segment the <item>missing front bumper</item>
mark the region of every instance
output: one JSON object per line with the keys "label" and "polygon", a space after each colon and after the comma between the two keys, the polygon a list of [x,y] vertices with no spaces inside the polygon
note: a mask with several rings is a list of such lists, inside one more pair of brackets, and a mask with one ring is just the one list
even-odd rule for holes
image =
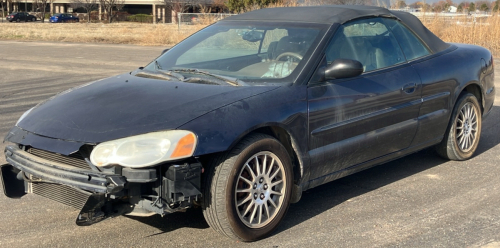
{"label": "missing front bumper", "polygon": [[[7,146],[5,149],[6,161],[16,169],[33,176],[40,182],[47,182],[65,185],[96,193],[117,193],[123,189],[126,182],[124,177],[117,175],[113,175],[86,170],[72,168],[66,165],[40,158],[30,154],[14,146]],[[10,175],[8,181],[11,177]]]}
{"label": "missing front bumper", "polygon": [[201,196],[201,181],[202,165],[194,160],[189,160],[182,163],[168,164],[163,164],[153,168],[136,169],[124,168],[120,170],[121,175],[81,169],[33,155],[15,146],[7,146],[5,150],[6,159],[9,164],[1,166],[2,182],[5,194],[11,198],[19,198],[29,192],[64,204],[81,210],[76,221],[77,225],[85,226],[93,224],[108,218],[124,214],[143,216],[149,216],[153,214],[163,215],[192,207],[193,202],[199,201]]}
{"label": "missing front bumper", "polygon": [[22,172],[18,169],[9,164],[5,164],[0,166],[2,184],[5,195],[10,198],[19,198],[23,196],[27,193],[32,193],[81,210],[76,220],[76,224],[80,226],[88,226],[104,220],[110,218],[124,214],[134,210],[129,204],[125,204],[111,201],[104,193],[93,193],[66,185],[59,184],[48,182],[31,182],[29,177],[23,180]]}

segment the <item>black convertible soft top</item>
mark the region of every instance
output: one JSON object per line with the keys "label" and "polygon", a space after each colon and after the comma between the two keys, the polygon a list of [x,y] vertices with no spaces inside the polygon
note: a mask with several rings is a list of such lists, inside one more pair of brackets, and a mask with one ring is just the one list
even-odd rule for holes
{"label": "black convertible soft top", "polygon": [[222,21],[250,21],[254,20],[271,22],[276,21],[307,23],[319,23],[332,25],[336,23],[343,24],[351,20],[369,17],[387,17],[397,19],[401,21],[426,43],[433,53],[439,52],[449,47],[449,44],[444,42],[436,36],[423,25],[417,17],[409,13],[398,11],[391,11],[385,8],[373,6],[351,5],[328,5],[324,6],[285,7],[281,8],[269,8],[257,10],[226,18]]}

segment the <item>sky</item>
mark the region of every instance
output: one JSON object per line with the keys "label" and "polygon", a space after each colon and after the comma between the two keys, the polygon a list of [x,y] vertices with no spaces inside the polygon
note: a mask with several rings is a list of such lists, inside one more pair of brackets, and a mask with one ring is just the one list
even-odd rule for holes
{"label": "sky", "polygon": [[[453,0],[454,3],[458,4],[464,1],[473,2],[475,2],[475,0]],[[408,5],[418,1],[420,0],[405,0],[406,4],[408,4]],[[439,1],[441,0],[426,0],[427,5],[428,4],[431,4]]]}

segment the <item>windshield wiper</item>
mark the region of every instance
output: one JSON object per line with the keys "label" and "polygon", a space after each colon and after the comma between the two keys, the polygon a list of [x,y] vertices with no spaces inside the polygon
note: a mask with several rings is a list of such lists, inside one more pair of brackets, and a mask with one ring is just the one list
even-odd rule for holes
{"label": "windshield wiper", "polygon": [[178,69],[168,70],[171,72],[182,72],[187,73],[198,74],[207,75],[216,78],[234,86],[244,86],[248,85],[244,82],[236,78],[229,77],[215,74],[209,72],[196,69],[184,68],[180,68]]}
{"label": "windshield wiper", "polygon": [[159,79],[163,80],[167,80],[171,81],[173,80],[177,80],[179,79],[173,76],[161,73],[151,72],[143,71],[137,72],[134,76],[146,78]]}
{"label": "windshield wiper", "polygon": [[157,70],[162,70],[162,68],[158,61],[159,60],[155,60],[156,71]]}
{"label": "windshield wiper", "polygon": [[165,75],[176,78],[177,80],[181,81],[185,81],[186,79],[185,77],[178,73],[176,73],[170,70],[167,70],[157,69],[157,73],[158,72]]}

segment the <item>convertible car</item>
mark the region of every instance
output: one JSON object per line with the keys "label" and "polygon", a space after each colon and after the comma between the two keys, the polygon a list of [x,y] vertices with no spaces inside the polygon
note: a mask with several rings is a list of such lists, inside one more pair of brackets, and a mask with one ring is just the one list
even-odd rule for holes
{"label": "convertible car", "polygon": [[234,239],[252,241],[268,236],[283,219],[290,203],[298,202],[303,191],[362,170],[432,146],[446,159],[465,160],[472,157],[479,143],[482,120],[492,108],[495,94],[492,54],[486,49],[472,45],[445,43],[433,34],[412,14],[368,6],[317,6],[263,9],[227,18],[205,28],[166,51],[148,65],[131,72],[90,83],[62,92],[26,111],[5,137],[7,163],[1,167],[4,194],[16,199],[27,193],[43,196],[80,209],[76,224],[88,225],[122,214],[138,216],[163,215],[193,207],[201,207],[208,224],[220,233]]}

